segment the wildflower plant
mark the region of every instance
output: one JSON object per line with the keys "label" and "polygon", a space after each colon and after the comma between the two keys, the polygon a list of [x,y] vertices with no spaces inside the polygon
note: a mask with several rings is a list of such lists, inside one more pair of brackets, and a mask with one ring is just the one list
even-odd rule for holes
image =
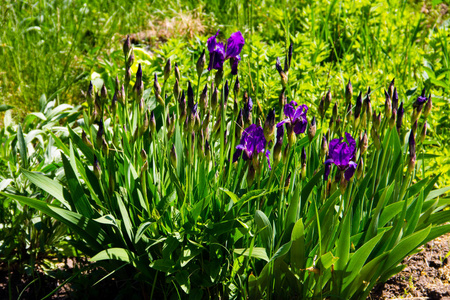
{"label": "wildflower plant", "polygon": [[[443,225],[450,215],[447,199],[438,198],[450,188],[433,190],[438,178],[419,178],[416,165],[420,160],[417,144],[426,139],[426,131],[417,139],[413,123],[423,124],[431,113],[431,96],[420,95],[413,109],[412,124],[402,118],[410,108],[395,88],[394,80],[384,94],[370,90],[354,98],[350,81],[339,97],[338,91],[316,92],[317,101],[302,102],[291,90],[295,84],[289,78],[295,70],[294,44],[287,47],[283,69],[280,58],[273,62],[280,77],[278,106],[267,109],[252,87],[251,73],[238,70],[237,66],[247,48],[241,32],[232,33],[226,44],[218,42],[218,31],[197,52],[195,73],[184,70],[182,65],[167,59],[147,76],[142,65],[134,66],[134,50],[127,38],[124,45],[124,77],[116,79],[114,87],[89,85],[87,96],[88,104],[76,126],[68,126],[69,143],[54,135],[55,143],[62,153],[61,163],[65,176],[63,180],[53,180],[42,174],[23,171],[25,177],[55,199],[51,204],[39,199],[8,193],[4,195],[37,209],[68,226],[83,242],[76,245],[94,261],[114,260],[122,263],[110,273],[126,265],[132,266],[145,294],[151,297],[190,297],[197,299],[209,297],[252,298],[297,297],[301,298],[364,299],[376,283],[384,281],[401,270],[400,262],[424,243],[450,231],[450,225]],[[371,101],[379,96],[385,99],[385,107],[375,107]],[[210,53],[206,70],[206,51]],[[230,68],[224,63],[229,58]]]}

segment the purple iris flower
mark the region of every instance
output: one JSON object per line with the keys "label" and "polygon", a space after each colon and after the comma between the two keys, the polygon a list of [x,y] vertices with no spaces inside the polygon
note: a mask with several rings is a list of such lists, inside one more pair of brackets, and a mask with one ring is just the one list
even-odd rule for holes
{"label": "purple iris flower", "polygon": [[245,43],[245,41],[240,31],[233,33],[230,37],[227,42],[226,49],[224,44],[216,41],[216,39],[219,33],[219,29],[216,34],[209,38],[207,42],[208,50],[210,54],[210,59],[208,69],[210,71],[213,69],[222,69],[225,60],[230,59],[232,72],[231,70],[232,75],[237,75],[238,64],[241,59],[239,55]]}
{"label": "purple iris flower", "polygon": [[256,155],[264,151],[269,165],[269,170],[271,167],[269,157],[270,151],[267,149],[265,152],[266,142],[264,135],[263,129],[259,126],[253,124],[246,128],[243,133],[240,142],[240,144],[236,146],[236,150],[233,156],[233,162],[236,162],[242,154],[244,161],[251,160],[254,154],[256,153]]}
{"label": "purple iris flower", "polygon": [[329,147],[329,158],[325,162],[325,168],[324,179],[327,180],[331,169],[331,164],[333,163],[337,166],[340,171],[344,172],[344,177],[348,182],[354,174],[357,167],[357,164],[353,161],[355,157],[356,149],[356,142],[350,134],[346,132],[345,134],[347,142],[343,141],[344,138],[334,139],[330,142]]}
{"label": "purple iris flower", "polygon": [[294,101],[292,101],[284,106],[284,113],[288,118],[278,123],[276,127],[279,127],[286,123],[288,123],[292,126],[294,131],[297,135],[305,132],[308,122],[306,116],[308,109],[307,105],[299,105],[296,109],[297,103]]}

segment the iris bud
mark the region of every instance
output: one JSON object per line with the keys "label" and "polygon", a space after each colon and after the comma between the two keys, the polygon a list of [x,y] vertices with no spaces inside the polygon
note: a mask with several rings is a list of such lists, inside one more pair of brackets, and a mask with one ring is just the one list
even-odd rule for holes
{"label": "iris bud", "polygon": [[131,68],[127,68],[125,74],[125,80],[124,82],[126,87],[130,86],[129,85],[129,83],[131,79],[132,74],[131,72]]}
{"label": "iris bud", "polygon": [[217,88],[218,87],[214,88],[213,93],[211,97],[211,107],[213,111],[216,111],[217,103],[218,105],[218,90]]}
{"label": "iris bud", "polygon": [[111,111],[114,116],[116,114],[117,104],[117,89],[114,93],[111,104]]}
{"label": "iris bud", "polygon": [[391,97],[392,103],[392,111],[397,111],[398,109],[398,95],[397,90],[398,89],[394,88],[393,96]]}
{"label": "iris bud", "polygon": [[373,127],[372,126],[371,135],[374,142],[374,144],[377,150],[379,150],[381,147],[381,143],[380,138],[375,128]]}
{"label": "iris bud", "polygon": [[229,94],[229,86],[228,81],[227,79],[223,88],[223,96],[224,106],[226,106]]}
{"label": "iris bud", "polygon": [[127,35],[127,37],[123,45],[123,51],[125,58],[127,58],[129,54],[129,50],[130,51],[132,46],[131,43],[129,35]]}
{"label": "iris bud", "polygon": [[285,181],[284,186],[286,193],[288,190],[290,185],[291,179],[291,173],[290,171]]}
{"label": "iris bud", "polygon": [[379,130],[381,122],[381,112],[377,115],[375,111],[374,110],[372,117],[373,126],[374,126],[377,131]]}
{"label": "iris bud", "polygon": [[176,150],[174,145],[173,143],[170,153],[170,160],[172,165],[176,170],[177,166],[177,155]]}
{"label": "iris bud", "polygon": [[409,138],[409,159],[408,168],[408,172],[411,173],[414,169],[416,158],[416,145],[414,137],[414,134],[411,130]]}
{"label": "iris bud", "polygon": [[173,90],[173,94],[176,101],[178,101],[181,91],[181,87],[180,89],[178,78],[177,80],[176,78]]}
{"label": "iris bud", "polygon": [[417,121],[415,121],[411,128],[411,131],[415,134],[417,130],[418,126],[418,125]]}
{"label": "iris bud", "polygon": [[289,145],[291,146],[295,145],[296,141],[296,136],[292,126],[290,123],[285,123],[287,131]]}
{"label": "iris bud", "polygon": [[202,110],[206,111],[208,107],[208,103],[207,94],[208,86],[206,83],[205,86],[200,95],[199,100],[199,104]]}
{"label": "iris bud", "polygon": [[98,178],[96,179],[100,179],[102,172],[96,155],[94,153],[94,158],[93,167],[94,175]]}
{"label": "iris bud", "polygon": [[275,109],[271,109],[273,110],[270,110],[265,121],[264,128],[264,135],[267,142],[269,142],[273,140],[274,139],[275,127]]}
{"label": "iris bud", "polygon": [[422,143],[423,143],[425,139],[427,132],[427,122],[425,119],[425,121],[422,128],[420,136],[417,139]]}
{"label": "iris bud", "polygon": [[424,112],[424,117],[427,118],[427,117],[430,113],[432,109],[432,98],[430,93],[428,100],[425,105]]}
{"label": "iris bud", "polygon": [[339,188],[342,195],[344,194],[346,190],[348,185],[348,181],[345,178],[343,174],[344,173],[342,173],[339,183]]}
{"label": "iris bud", "polygon": [[353,94],[353,90],[352,85],[350,79],[349,80],[349,81],[347,85],[345,90],[345,94],[346,102],[350,104],[351,103],[351,99]]}
{"label": "iris bud", "polygon": [[167,81],[170,76],[171,71],[172,67],[171,65],[171,61],[172,60],[168,59],[164,68],[164,81]]}
{"label": "iris bud", "polygon": [[237,100],[239,96],[240,88],[240,83],[237,75],[236,78],[236,79],[233,91],[234,93],[234,99]]}
{"label": "iris bud", "polygon": [[94,103],[95,98],[95,94],[94,87],[92,82],[91,80],[88,88],[87,97],[88,106],[89,104],[90,108]]}
{"label": "iris bud", "polygon": [[323,137],[322,135],[321,151],[321,157],[325,157],[328,153],[328,145],[326,136],[324,135]]}
{"label": "iris bud", "polygon": [[133,65],[135,58],[135,57],[133,49],[132,50],[131,48],[130,53],[127,60],[126,61],[126,65],[129,69]]}
{"label": "iris bud", "polygon": [[136,74],[136,79],[135,84],[133,88],[135,95],[135,97],[136,101],[140,101],[141,98],[143,94],[144,86],[142,79],[142,68],[140,63]]}
{"label": "iris bud", "polygon": [[331,89],[329,89],[324,99],[324,112],[325,114],[328,109],[330,105],[332,100]]}
{"label": "iris bud", "polygon": [[100,92],[100,99],[102,104],[105,104],[107,102],[108,98],[108,94],[105,84],[103,84]]}
{"label": "iris bud", "polygon": [[367,131],[364,131],[364,134],[361,135],[359,142],[359,146],[361,155],[363,155],[367,149],[368,147],[368,140]]}
{"label": "iris bud", "polygon": [[140,154],[143,161],[147,160],[147,154],[145,150],[143,149],[142,148]]}
{"label": "iris bud", "polygon": [[187,97],[188,101],[187,100],[188,108],[188,114],[194,107],[194,94],[192,86],[190,81],[188,81]]}
{"label": "iris bud", "polygon": [[389,125],[390,129],[393,129],[395,125],[397,116],[397,112],[396,110],[392,110],[392,114],[390,119],[389,120]]}
{"label": "iris bud", "polygon": [[311,121],[311,123],[308,129],[308,136],[310,143],[315,136],[316,132],[316,119],[314,115]]}
{"label": "iris bud", "polygon": [[197,73],[198,77],[202,77],[201,76],[203,72],[206,61],[205,50],[205,48],[202,52],[202,53],[197,61],[196,67],[197,69]]}
{"label": "iris bud", "polygon": [[354,126],[357,127],[359,123],[360,113],[361,115],[362,103],[362,96],[361,91],[358,96],[356,101],[355,110],[354,114],[355,122]]}
{"label": "iris bud", "polygon": [[143,135],[143,134],[149,127],[149,123],[148,112],[144,114],[144,118],[142,126],[140,129],[140,134]]}
{"label": "iris bud", "polygon": [[287,102],[285,94],[285,89],[283,88],[279,96],[279,105],[281,108],[285,108],[284,107]]}
{"label": "iris bud", "polygon": [[390,97],[386,90],[385,91],[385,117],[389,119],[391,115],[392,111],[392,106],[391,102]]}
{"label": "iris bud", "polygon": [[302,179],[306,178],[306,152],[304,147],[302,148],[301,157],[301,177]]}
{"label": "iris bud", "polygon": [[394,92],[395,77],[391,82],[388,88],[388,90],[390,98],[393,98]]}
{"label": "iris bud", "polygon": [[360,161],[357,167],[356,173],[356,177],[358,180],[362,177],[363,173],[364,163],[363,157],[361,155]]}
{"label": "iris bud", "polygon": [[289,47],[288,56],[288,69],[290,68],[292,59],[293,51],[293,47],[292,42]]}
{"label": "iris bud", "polygon": [[165,106],[165,104],[161,96],[161,88],[158,82],[157,75],[158,74],[154,73],[154,90],[156,99],[160,105]]}
{"label": "iris bud", "polygon": [[103,140],[104,128],[103,123],[101,120],[98,125],[98,129],[96,139],[96,144],[98,148],[101,148],[103,143],[102,144]]}
{"label": "iris bud", "polygon": [[216,86],[219,86],[222,81],[223,77],[223,73],[224,73],[222,68],[220,69],[218,69],[215,75],[215,81],[214,81]]}
{"label": "iris bud", "polygon": [[398,109],[397,114],[397,120],[396,124],[397,130],[399,133],[402,125],[402,121],[404,112],[403,106],[403,103],[402,101]]}
{"label": "iris bud", "polygon": [[185,94],[183,90],[182,93],[180,100],[178,102],[179,105],[180,121],[182,124],[186,119],[187,114],[186,110],[186,107]]}
{"label": "iris bud", "polygon": [[205,148],[204,146],[205,152],[205,158],[209,161],[211,157],[210,154],[211,156],[211,151],[209,141],[208,143],[208,139],[205,139]]}
{"label": "iris bud", "polygon": [[288,81],[288,78],[286,74],[281,67],[281,64],[279,59],[277,56],[276,64],[276,68],[280,76],[281,80],[282,87],[285,88]]}
{"label": "iris bud", "polygon": [[320,115],[322,120],[323,120],[325,115],[324,104],[324,97],[322,97],[319,103],[318,110],[319,115]]}
{"label": "iris bud", "polygon": [[92,144],[88,138],[84,130],[82,132],[82,140],[85,145],[92,149],[93,149],[93,145]]}
{"label": "iris bud", "polygon": [[179,69],[177,63],[175,63],[174,71],[175,75],[175,77],[179,82],[181,79],[181,77]]}

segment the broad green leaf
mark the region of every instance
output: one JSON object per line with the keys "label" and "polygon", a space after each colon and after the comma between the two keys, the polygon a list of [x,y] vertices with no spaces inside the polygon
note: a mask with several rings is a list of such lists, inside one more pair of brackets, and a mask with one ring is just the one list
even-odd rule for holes
{"label": "broad green leaf", "polygon": [[91,261],[112,260],[117,260],[126,262],[132,264],[136,259],[136,257],[134,253],[128,250],[121,248],[110,248],[102,251],[98,253],[89,260]]}
{"label": "broad green leaf", "polygon": [[71,205],[65,198],[63,193],[64,187],[56,181],[49,178],[42,174],[31,172],[26,170],[22,170],[22,172],[31,182],[51,195],[60,202],[68,209],[75,209]]}
{"label": "broad green leaf", "polygon": [[252,249],[244,248],[238,248],[234,249],[234,253],[238,255],[244,255],[242,256],[252,257],[257,259],[261,259],[267,262],[269,262],[269,259],[267,255],[266,249],[261,247],[253,247]]}
{"label": "broad green leaf", "polygon": [[305,259],[306,255],[305,250],[305,243],[304,226],[302,220],[303,219],[299,219],[294,226],[292,232],[291,239],[292,243],[290,253],[290,260],[291,264],[295,271],[305,268],[305,263],[306,263]]}
{"label": "broad green leaf", "polygon": [[385,263],[383,269],[388,270],[396,266],[401,262],[404,257],[405,257],[412,251],[420,245],[421,245],[424,240],[429,234],[431,229],[431,225],[426,228],[411,235],[402,239],[389,253]]}
{"label": "broad green leaf", "polygon": [[447,187],[431,191],[426,198],[425,201],[433,199],[438,197],[444,194],[448,191],[450,190],[450,186],[447,186]]}
{"label": "broad green leaf", "polygon": [[278,258],[282,257],[288,253],[291,247],[292,242],[291,241],[281,246],[275,253],[272,257],[270,261],[273,261],[277,259]]}

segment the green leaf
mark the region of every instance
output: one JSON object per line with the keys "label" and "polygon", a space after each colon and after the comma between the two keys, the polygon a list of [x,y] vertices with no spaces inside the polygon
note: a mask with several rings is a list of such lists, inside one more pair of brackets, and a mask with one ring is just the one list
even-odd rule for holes
{"label": "green leaf", "polygon": [[291,247],[292,242],[291,241],[281,246],[272,257],[270,261],[273,261],[287,254],[289,251]]}
{"label": "green leaf", "polygon": [[265,248],[270,252],[271,252],[273,243],[272,239],[273,235],[273,230],[269,220],[265,214],[262,211],[258,210],[255,213],[255,221],[257,226],[259,230],[259,235]]}
{"label": "green leaf", "polygon": [[23,134],[21,125],[19,124],[18,126],[17,135],[19,151],[21,158],[22,167],[26,169],[27,167],[28,169],[28,164],[27,149]]}
{"label": "green leaf", "polygon": [[63,161],[64,169],[71,196],[74,205],[76,209],[81,215],[91,218],[95,214],[88,200],[80,183],[79,182],[70,162],[64,154],[61,155]]}
{"label": "green leaf", "polygon": [[339,258],[336,264],[335,270],[337,271],[344,270],[348,262],[350,250],[351,225],[350,215],[349,213],[345,215],[345,218],[342,229],[340,233],[339,239],[337,245],[336,254]]}
{"label": "green leaf", "polygon": [[9,105],[4,104],[0,105],[0,112],[3,112],[8,110],[14,108],[14,107],[10,105]]}
{"label": "green leaf", "polygon": [[387,270],[398,265],[410,252],[417,248],[428,235],[431,229],[431,225],[426,228],[415,233],[401,240],[389,253],[386,261],[384,265],[384,269]]}
{"label": "green leaf", "polygon": [[56,181],[49,178],[42,174],[36,173],[21,169],[22,173],[35,185],[51,195],[60,202],[68,209],[74,209],[65,198],[63,194],[64,190],[63,186]]}
{"label": "green leaf", "polygon": [[290,261],[293,268],[297,273],[301,269],[305,269],[305,259],[306,255],[305,250],[305,243],[304,226],[302,220],[303,219],[299,219],[294,226],[292,232],[291,239],[292,243],[290,253]]}
{"label": "green leaf", "polygon": [[152,222],[148,222],[141,223],[137,230],[135,237],[135,243],[137,244],[140,240],[143,235],[147,229],[151,226]]}
{"label": "green leaf", "polygon": [[238,255],[244,255],[242,256],[252,257],[257,259],[261,259],[267,262],[269,262],[269,259],[267,255],[266,249],[261,247],[253,247],[252,249],[244,248],[238,248],[234,249],[234,253]]}
{"label": "green leaf", "polygon": [[350,258],[345,271],[348,276],[344,277],[343,286],[344,289],[350,284],[360,271],[370,254],[384,234],[384,232],[379,234],[367,242],[362,245]]}
{"label": "green leaf", "polygon": [[448,186],[443,188],[431,191],[428,195],[425,200],[426,201],[436,198],[444,194],[448,191],[450,190],[450,186]]}
{"label": "green leaf", "polygon": [[89,260],[91,261],[112,260],[124,261],[125,262],[132,264],[136,259],[136,258],[135,254],[128,250],[121,248],[109,248],[111,249],[106,249],[98,253]]}

